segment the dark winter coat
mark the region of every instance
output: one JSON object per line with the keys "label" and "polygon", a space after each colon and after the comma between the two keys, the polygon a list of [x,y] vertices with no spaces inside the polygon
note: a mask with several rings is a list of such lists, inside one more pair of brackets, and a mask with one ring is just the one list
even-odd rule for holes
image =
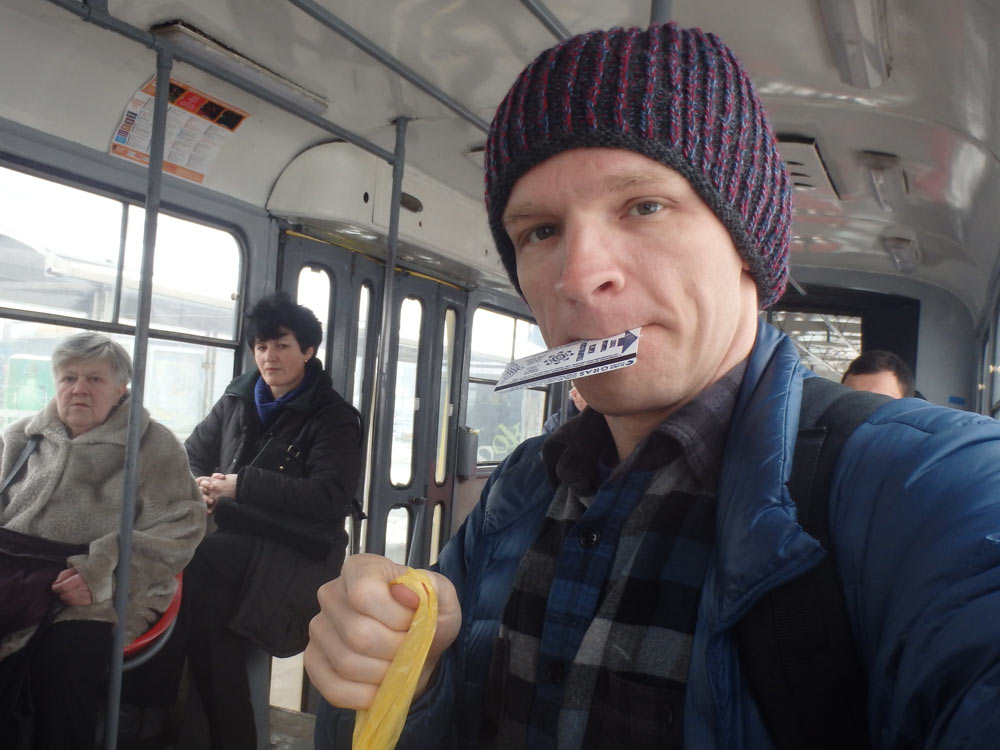
{"label": "dark winter coat", "polygon": [[334,390],[329,377],[315,358],[308,362],[306,378],[314,378],[313,385],[285,406],[273,424],[265,431],[256,412],[253,392],[259,373],[255,370],[236,378],[185,443],[194,476],[208,476],[214,473],[237,473],[236,498],[220,498],[213,515],[219,529],[252,535],[260,541],[243,583],[243,594],[229,627],[275,655],[285,656],[300,652],[306,645],[308,622],[318,611],[316,588],[338,575],[346,550],[345,516],[350,512],[361,474],[363,441],[360,414]]}

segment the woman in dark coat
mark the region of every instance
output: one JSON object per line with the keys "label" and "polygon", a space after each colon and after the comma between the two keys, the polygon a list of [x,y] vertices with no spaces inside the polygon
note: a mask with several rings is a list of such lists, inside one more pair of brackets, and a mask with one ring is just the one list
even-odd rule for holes
{"label": "woman in dark coat", "polygon": [[257,369],[236,378],[185,443],[192,471],[218,529],[205,538],[185,572],[182,610],[187,628],[186,646],[192,675],[208,715],[212,747],[236,750],[255,749],[255,728],[245,667],[246,639],[277,656],[288,656],[305,649],[309,621],[318,611],[316,588],[338,575],[346,550],[345,518],[351,508],[363,465],[361,415],[334,390],[315,353],[323,332],[314,314],[282,293],[260,300],[246,316],[246,340],[254,353]]}

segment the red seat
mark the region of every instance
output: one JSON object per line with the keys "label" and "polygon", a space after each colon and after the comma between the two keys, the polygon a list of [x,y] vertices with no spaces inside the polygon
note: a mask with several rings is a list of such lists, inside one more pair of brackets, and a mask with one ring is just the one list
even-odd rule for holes
{"label": "red seat", "polygon": [[136,638],[124,648],[124,660],[123,669],[133,668],[146,661],[150,658],[159,650],[169,637],[175,624],[181,603],[183,572],[178,572],[177,577],[177,588],[169,605],[157,622],[145,632]]}

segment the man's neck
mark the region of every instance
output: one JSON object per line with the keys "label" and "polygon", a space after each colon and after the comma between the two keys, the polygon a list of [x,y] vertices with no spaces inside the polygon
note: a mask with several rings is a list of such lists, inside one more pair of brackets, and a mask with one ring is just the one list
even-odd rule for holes
{"label": "man's neck", "polygon": [[605,416],[606,421],[617,451],[619,462],[623,461],[635,450],[636,446],[673,412],[679,407],[675,407],[625,416]]}
{"label": "man's neck", "polygon": [[691,401],[697,399],[722,379],[734,379],[733,388],[737,390],[746,368],[745,360],[729,366],[696,394],[683,402],[658,409],[654,409],[635,414],[613,416],[604,415],[610,433],[614,442],[619,462],[623,461],[631,455],[639,444],[662,423]]}

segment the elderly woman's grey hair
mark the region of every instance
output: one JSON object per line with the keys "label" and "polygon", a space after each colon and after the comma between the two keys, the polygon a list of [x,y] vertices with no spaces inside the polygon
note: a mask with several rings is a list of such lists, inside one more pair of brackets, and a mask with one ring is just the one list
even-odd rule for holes
{"label": "elderly woman's grey hair", "polygon": [[107,361],[119,383],[127,385],[132,373],[132,364],[130,356],[122,346],[104,334],[86,331],[68,336],[57,344],[53,352],[51,360],[53,372],[56,373],[68,363],[74,361]]}

